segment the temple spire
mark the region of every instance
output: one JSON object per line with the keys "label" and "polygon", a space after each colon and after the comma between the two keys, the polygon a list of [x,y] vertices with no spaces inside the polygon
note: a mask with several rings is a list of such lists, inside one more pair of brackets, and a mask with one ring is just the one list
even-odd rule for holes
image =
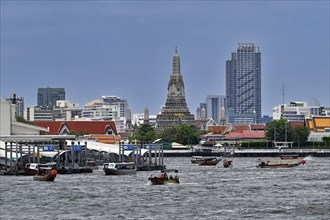
{"label": "temple spire", "polygon": [[180,56],[178,55],[178,51],[176,46],[175,49],[175,53],[173,57],[173,69],[172,74],[175,75],[179,75],[181,74],[180,69]]}

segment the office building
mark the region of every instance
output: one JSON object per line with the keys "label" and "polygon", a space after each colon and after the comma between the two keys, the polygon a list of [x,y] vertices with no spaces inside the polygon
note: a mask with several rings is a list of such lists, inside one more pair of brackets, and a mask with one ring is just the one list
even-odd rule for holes
{"label": "office building", "polygon": [[56,102],[60,100],[65,100],[65,92],[64,88],[52,88],[48,87],[46,88],[38,88],[37,101],[37,106],[46,106],[51,107],[56,106]]}
{"label": "office building", "polygon": [[229,123],[249,124],[256,123],[260,123],[261,119],[261,54],[259,51],[259,47],[257,47],[252,43],[239,43],[236,51],[231,53],[231,59],[226,61],[226,86],[227,108],[226,113]]}

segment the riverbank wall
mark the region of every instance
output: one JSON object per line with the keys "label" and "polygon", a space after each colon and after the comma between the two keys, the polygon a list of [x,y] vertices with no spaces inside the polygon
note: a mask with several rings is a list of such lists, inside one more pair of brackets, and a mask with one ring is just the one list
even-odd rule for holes
{"label": "riverbank wall", "polygon": [[217,151],[202,151],[180,150],[163,150],[164,157],[181,157],[204,156],[220,156],[241,157],[278,157],[282,155],[297,155],[300,157],[312,156],[315,157],[330,157],[330,149],[287,149],[283,150],[273,149],[250,149],[248,150],[232,150],[231,152]]}

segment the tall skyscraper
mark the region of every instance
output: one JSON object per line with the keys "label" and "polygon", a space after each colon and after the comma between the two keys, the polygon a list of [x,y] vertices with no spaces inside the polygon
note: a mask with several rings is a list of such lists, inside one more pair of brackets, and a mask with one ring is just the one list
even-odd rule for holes
{"label": "tall skyscraper", "polygon": [[45,88],[38,88],[37,101],[37,105],[40,106],[47,106],[51,107],[56,106],[56,102],[59,100],[65,100],[65,92],[64,88],[52,88],[49,87]]}
{"label": "tall skyscraper", "polygon": [[227,115],[229,123],[244,123],[242,124],[260,123],[261,119],[261,54],[259,51],[259,47],[257,47],[252,43],[239,43],[236,51],[231,53],[231,60],[226,60],[226,85],[227,107]]}
{"label": "tall skyscraper", "polygon": [[166,128],[175,127],[181,124],[194,124],[194,115],[190,113],[186,103],[185,97],[183,77],[180,71],[180,57],[178,53],[177,48],[175,48],[175,53],[173,57],[173,68],[168,85],[167,99],[165,105],[161,110],[161,114],[157,115],[156,124],[156,130],[163,130]]}

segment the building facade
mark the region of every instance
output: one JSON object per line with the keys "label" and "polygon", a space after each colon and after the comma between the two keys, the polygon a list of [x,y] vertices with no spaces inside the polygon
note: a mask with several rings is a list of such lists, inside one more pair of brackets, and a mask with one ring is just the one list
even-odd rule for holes
{"label": "building facade", "polygon": [[167,99],[165,103],[165,106],[161,109],[161,113],[157,115],[156,124],[156,130],[163,130],[167,128],[175,127],[181,124],[189,124],[194,125],[194,115],[190,113],[190,112],[186,103],[183,77],[180,70],[180,57],[176,47],[175,52],[173,59],[173,67],[172,71],[168,85]]}
{"label": "building facade", "polygon": [[217,95],[207,95],[206,102],[207,108],[206,112],[206,116],[208,119],[212,118],[216,123],[220,124],[221,114],[221,109],[226,107],[226,98],[225,96]]}
{"label": "building facade", "polygon": [[59,100],[65,100],[65,89],[63,88],[52,88],[48,87],[46,88],[38,88],[37,101],[37,106],[47,106],[51,107],[56,106],[56,102]]}
{"label": "building facade", "polygon": [[301,101],[294,101],[296,102],[292,102],[285,104],[283,104],[273,107],[273,118],[274,120],[285,119],[291,122],[304,122],[306,117],[319,116],[325,116],[327,115],[323,113],[324,107],[316,106],[309,106],[307,102]]}
{"label": "building facade", "polygon": [[236,51],[231,53],[231,60],[226,60],[226,86],[227,108],[226,113],[229,123],[236,123],[245,124],[260,123],[261,119],[261,54],[259,51],[259,47],[257,47],[252,43],[239,43]]}
{"label": "building facade", "polygon": [[103,102],[106,105],[117,105],[117,107],[119,115],[117,116],[121,117],[126,118],[126,114],[128,109],[128,101],[119,97],[115,96],[102,96]]}

